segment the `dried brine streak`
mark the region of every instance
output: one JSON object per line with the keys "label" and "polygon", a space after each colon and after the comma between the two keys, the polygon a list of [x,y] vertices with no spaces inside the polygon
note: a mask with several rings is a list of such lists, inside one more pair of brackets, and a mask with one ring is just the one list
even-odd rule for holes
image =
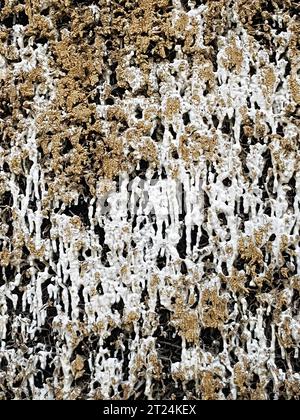
{"label": "dried brine streak", "polygon": [[299,115],[300,100],[298,3],[288,0],[188,0],[144,0],[38,1],[0,0],[0,388],[0,399],[107,399],[292,400],[300,397],[299,343],[300,237]]}

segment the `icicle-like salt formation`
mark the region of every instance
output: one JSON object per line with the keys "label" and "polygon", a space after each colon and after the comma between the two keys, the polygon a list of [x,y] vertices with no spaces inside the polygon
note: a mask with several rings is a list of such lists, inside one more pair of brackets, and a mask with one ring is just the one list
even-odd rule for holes
{"label": "icicle-like salt formation", "polygon": [[82,2],[67,0],[0,0],[0,399],[91,399],[112,398],[281,399],[300,398],[299,356],[300,228],[299,116],[300,91],[299,70],[299,6],[291,0],[93,0]]}

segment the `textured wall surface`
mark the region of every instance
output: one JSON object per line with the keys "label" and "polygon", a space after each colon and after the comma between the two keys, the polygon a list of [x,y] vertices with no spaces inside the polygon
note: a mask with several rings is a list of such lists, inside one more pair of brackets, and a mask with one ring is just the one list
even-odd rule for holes
{"label": "textured wall surface", "polygon": [[300,399],[300,323],[299,304],[300,282],[300,198],[299,119],[300,115],[299,2],[288,0],[0,0],[0,399]]}

